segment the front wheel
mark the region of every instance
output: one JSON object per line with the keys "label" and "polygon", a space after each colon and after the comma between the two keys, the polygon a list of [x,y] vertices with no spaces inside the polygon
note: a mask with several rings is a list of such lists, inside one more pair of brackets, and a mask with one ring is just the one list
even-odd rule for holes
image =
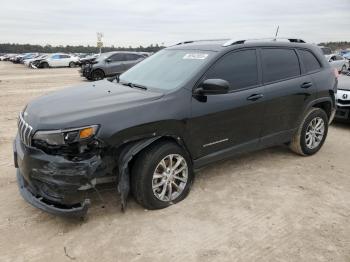
{"label": "front wheel", "polygon": [[307,113],[302,121],[300,126],[297,131],[292,138],[290,145],[290,149],[296,153],[304,156],[316,154],[320,149],[323,145],[328,133],[328,117],[325,111],[319,108],[311,108]]}
{"label": "front wheel", "polygon": [[174,143],[170,142],[158,142],[146,149],[137,157],[132,170],[131,186],[134,197],[139,204],[148,209],[159,209],[167,207],[182,200],[188,195],[194,178],[191,161],[185,151],[180,147]]}
{"label": "front wheel", "polygon": [[77,65],[73,62],[70,62],[69,65],[70,68],[73,68]]}
{"label": "front wheel", "polygon": [[96,81],[104,79],[105,76],[103,71],[99,69],[95,70],[94,70],[91,75],[91,79],[94,81]]}

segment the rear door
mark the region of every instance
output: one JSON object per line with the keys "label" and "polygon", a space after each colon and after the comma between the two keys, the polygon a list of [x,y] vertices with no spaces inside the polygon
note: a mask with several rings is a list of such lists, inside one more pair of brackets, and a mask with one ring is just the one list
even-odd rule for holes
{"label": "rear door", "polygon": [[125,71],[137,64],[139,62],[143,60],[144,58],[143,56],[136,54],[131,53],[127,53],[126,55],[125,53],[125,62],[124,60]]}
{"label": "rear door", "polygon": [[105,71],[106,75],[115,75],[121,73],[125,71],[125,67],[124,63],[125,59],[125,54],[123,53],[117,53],[115,54],[114,54],[109,57],[110,61],[108,62],[106,62],[106,69]]}
{"label": "rear door", "polygon": [[226,149],[231,152],[251,148],[257,147],[260,135],[262,124],[264,108],[264,89],[260,83],[260,71],[258,65],[258,57],[255,49],[243,49],[245,50],[234,51],[225,55],[214,64],[207,72],[202,80],[209,79],[224,79],[230,83],[230,88],[229,93],[220,95],[210,95],[206,96],[206,101],[199,100],[195,97],[192,98],[192,117],[190,122],[191,144],[191,152],[195,152],[195,157],[199,157],[213,153],[217,153]]}
{"label": "rear door", "polygon": [[58,54],[54,54],[56,55],[52,55],[50,59],[48,59],[49,63],[51,67],[59,67],[60,65],[60,55]]}
{"label": "rear door", "polygon": [[264,122],[262,130],[262,145],[265,146],[286,142],[290,139],[290,136],[298,125],[299,119],[303,113],[306,106],[314,97],[316,87],[310,74],[302,74],[301,67],[297,51],[291,48],[281,48],[261,48],[260,51],[263,77],[263,81],[265,86],[266,109],[264,115]]}

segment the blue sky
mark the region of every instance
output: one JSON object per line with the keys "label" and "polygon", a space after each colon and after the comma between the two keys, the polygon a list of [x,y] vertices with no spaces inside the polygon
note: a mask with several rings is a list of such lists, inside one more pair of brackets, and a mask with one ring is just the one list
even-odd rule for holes
{"label": "blue sky", "polygon": [[126,1],[112,0],[101,0],[97,1],[83,0],[48,0],[44,1],[34,0],[12,0],[0,5],[0,42],[12,42],[38,44],[65,45],[96,45],[96,32],[104,32],[104,45],[127,46],[147,45],[154,43],[169,45],[181,41],[195,39],[222,38],[244,39],[249,38],[272,37],[278,24],[280,27],[280,36],[301,38],[309,42],[316,43],[324,41],[337,41],[341,40],[350,41],[350,0],[295,0],[291,1],[275,0],[222,0],[218,1],[208,0],[130,0]]}

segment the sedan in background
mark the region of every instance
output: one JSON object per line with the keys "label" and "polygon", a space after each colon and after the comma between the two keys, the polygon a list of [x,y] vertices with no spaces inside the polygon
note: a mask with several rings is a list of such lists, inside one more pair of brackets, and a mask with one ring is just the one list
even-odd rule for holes
{"label": "sedan in background", "polygon": [[328,60],[332,67],[336,68],[338,71],[339,72],[344,72],[348,70],[349,66],[349,61],[343,57],[339,55],[335,54],[331,54],[333,55],[326,55],[326,59]]}
{"label": "sedan in background", "polygon": [[337,103],[337,109],[335,117],[336,120],[345,121],[350,121],[350,76],[345,75],[341,74],[338,79]]}

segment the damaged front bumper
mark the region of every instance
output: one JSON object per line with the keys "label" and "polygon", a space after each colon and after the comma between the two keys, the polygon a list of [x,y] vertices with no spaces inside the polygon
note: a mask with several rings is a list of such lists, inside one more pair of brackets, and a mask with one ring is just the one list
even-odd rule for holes
{"label": "damaged front bumper", "polygon": [[38,149],[26,146],[22,143],[18,136],[17,136],[14,142],[14,155],[15,165],[17,169],[17,180],[21,194],[26,201],[32,205],[42,210],[55,215],[79,217],[84,217],[88,210],[90,201],[86,196],[87,191],[81,189],[87,187],[96,176],[102,165],[102,161],[100,156],[94,156],[89,159],[76,162],[68,160],[61,156],[53,155],[49,155]]}

